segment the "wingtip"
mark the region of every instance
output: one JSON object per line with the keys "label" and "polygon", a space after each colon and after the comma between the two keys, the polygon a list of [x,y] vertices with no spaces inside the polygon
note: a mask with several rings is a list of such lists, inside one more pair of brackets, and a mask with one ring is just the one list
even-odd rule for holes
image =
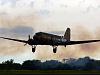
{"label": "wingtip", "polygon": [[5,37],[0,37],[0,38],[4,38]]}

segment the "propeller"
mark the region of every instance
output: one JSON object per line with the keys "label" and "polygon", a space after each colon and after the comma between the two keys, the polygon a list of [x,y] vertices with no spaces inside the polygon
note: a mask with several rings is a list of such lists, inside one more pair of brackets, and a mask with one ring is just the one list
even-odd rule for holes
{"label": "propeller", "polygon": [[28,35],[29,39],[31,39],[30,35]]}
{"label": "propeller", "polygon": [[[28,40],[32,39],[31,38],[29,34],[28,36]],[[28,42],[23,45],[25,46],[29,43]]]}
{"label": "propeller", "polygon": [[26,46],[28,44],[26,43],[23,45]]}

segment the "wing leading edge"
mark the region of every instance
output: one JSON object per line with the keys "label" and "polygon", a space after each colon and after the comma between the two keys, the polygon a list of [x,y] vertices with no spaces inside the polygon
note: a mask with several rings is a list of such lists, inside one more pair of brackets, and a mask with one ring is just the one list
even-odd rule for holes
{"label": "wing leading edge", "polygon": [[14,41],[25,43],[29,42],[24,40],[14,39],[10,38],[0,37],[1,38]]}
{"label": "wing leading edge", "polygon": [[72,45],[79,44],[89,43],[96,42],[100,42],[100,40],[86,40],[84,41],[69,41],[68,45]]}

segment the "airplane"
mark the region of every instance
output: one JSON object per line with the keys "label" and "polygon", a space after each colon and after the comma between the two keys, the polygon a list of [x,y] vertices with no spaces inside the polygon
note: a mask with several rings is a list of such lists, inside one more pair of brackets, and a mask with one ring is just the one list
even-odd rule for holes
{"label": "airplane", "polygon": [[72,45],[79,44],[90,43],[95,42],[99,42],[100,40],[91,40],[77,41],[72,41],[70,40],[71,36],[70,37],[71,33],[71,29],[69,28],[67,28],[65,33],[64,36],[61,36],[47,33],[43,32],[39,32],[35,33],[35,34],[32,39],[29,34],[28,38],[29,36],[28,40],[22,40],[9,38],[1,37],[0,38],[11,40],[19,42],[25,43],[24,46],[28,44],[28,45],[32,46],[32,52],[34,53],[36,49],[36,46],[39,45],[49,45],[53,47],[53,53],[56,53],[57,51],[57,47],[60,46],[65,46],[66,48],[66,45]]}

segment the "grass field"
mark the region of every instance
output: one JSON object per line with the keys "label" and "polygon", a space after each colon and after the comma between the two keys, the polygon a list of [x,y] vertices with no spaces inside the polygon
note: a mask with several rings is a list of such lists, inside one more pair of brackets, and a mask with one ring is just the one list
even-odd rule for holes
{"label": "grass field", "polygon": [[97,74],[100,75],[100,71],[87,71],[73,70],[0,70],[0,75],[31,75],[36,74],[34,75],[38,74],[42,75],[40,74],[47,74],[45,75],[50,74],[55,74],[53,75],[60,74],[58,75],[65,74],[72,75],[76,74],[74,75],[78,74],[77,75],[83,74],[81,75],[93,75]]}

